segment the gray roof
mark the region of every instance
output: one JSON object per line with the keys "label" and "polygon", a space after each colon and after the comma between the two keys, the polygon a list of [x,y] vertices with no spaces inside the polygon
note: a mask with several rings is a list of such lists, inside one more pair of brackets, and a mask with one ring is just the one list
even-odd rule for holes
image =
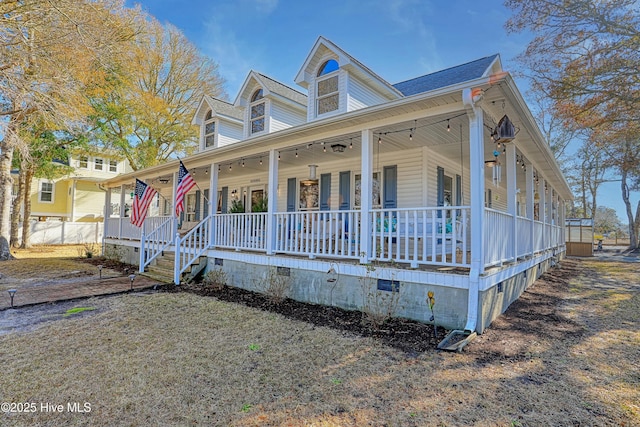
{"label": "gray roof", "polygon": [[488,68],[497,59],[497,54],[456,66],[409,80],[397,83],[392,85],[397,89],[405,96],[409,96],[429,91],[482,77]]}
{"label": "gray roof", "polygon": [[261,73],[256,72],[257,75],[264,78],[263,82],[269,92],[272,92],[294,101],[304,106],[308,105],[307,104],[307,96],[304,94],[265,75]]}
{"label": "gray roof", "polygon": [[241,120],[244,119],[243,110],[234,106],[234,105],[222,100],[215,98],[207,97],[207,101],[215,113],[219,115],[224,115]]}

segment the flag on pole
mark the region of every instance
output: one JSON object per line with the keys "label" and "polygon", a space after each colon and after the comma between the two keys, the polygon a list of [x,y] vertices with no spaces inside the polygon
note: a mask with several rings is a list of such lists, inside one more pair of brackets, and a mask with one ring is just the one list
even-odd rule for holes
{"label": "flag on pole", "polygon": [[184,197],[196,184],[193,178],[182,162],[181,160],[180,162],[177,185],[176,189],[175,210],[176,217],[178,217],[181,212],[184,211]]}
{"label": "flag on pole", "polygon": [[131,220],[132,224],[138,227],[142,226],[147,215],[149,205],[158,192],[155,189],[136,178],[136,183],[133,202]]}

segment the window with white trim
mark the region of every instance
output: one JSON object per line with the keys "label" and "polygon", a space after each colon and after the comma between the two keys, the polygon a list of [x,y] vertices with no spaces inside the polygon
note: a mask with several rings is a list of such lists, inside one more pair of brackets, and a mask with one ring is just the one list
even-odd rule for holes
{"label": "window with white trim", "polygon": [[316,115],[320,115],[338,110],[339,106],[339,80],[338,71],[339,67],[337,61],[330,59],[322,64],[317,73],[316,92]]}
{"label": "window with white trim", "polygon": [[54,183],[46,181],[42,181],[40,184],[40,188],[38,200],[43,203],[53,203],[54,199]]}
{"label": "window with white trim", "polygon": [[89,156],[80,156],[79,161],[79,168],[84,169],[88,169]]}
{"label": "window with white trim", "polygon": [[117,161],[115,160],[109,160],[109,171],[112,172],[117,172]]}
{"label": "window with white trim", "polygon": [[265,130],[265,102],[263,96],[263,89],[259,89],[254,92],[251,98],[250,111],[250,133],[252,134],[261,132]]}
{"label": "window with white trim", "polygon": [[215,143],[215,138],[216,124],[215,120],[212,115],[212,111],[209,110],[206,115],[205,119],[204,128],[204,142],[205,148],[213,147]]}
{"label": "window with white trim", "polygon": [[103,159],[99,158],[95,158],[94,161],[94,169],[102,171],[104,162]]}

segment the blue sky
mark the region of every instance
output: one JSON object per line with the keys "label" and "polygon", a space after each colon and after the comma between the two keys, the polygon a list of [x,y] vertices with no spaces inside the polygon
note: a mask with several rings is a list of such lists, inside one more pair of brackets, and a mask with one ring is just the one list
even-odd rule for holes
{"label": "blue sky", "polygon": [[[128,5],[138,4],[162,23],[169,23],[179,28],[202,52],[218,63],[220,73],[227,83],[225,88],[230,100],[234,100],[249,71],[253,69],[298,89],[293,80],[318,36],[326,37],[391,83],[398,82],[497,53],[501,55],[504,69],[512,72],[517,68],[514,58],[523,51],[530,38],[527,34],[507,34],[503,25],[512,13],[503,6],[503,0],[374,0],[327,0],[320,2],[297,0],[127,0]],[[620,195],[619,183],[604,184],[598,200],[599,205],[614,207],[623,223],[627,221]],[[526,81],[515,79],[525,97]],[[635,193],[632,202],[639,199]]]}

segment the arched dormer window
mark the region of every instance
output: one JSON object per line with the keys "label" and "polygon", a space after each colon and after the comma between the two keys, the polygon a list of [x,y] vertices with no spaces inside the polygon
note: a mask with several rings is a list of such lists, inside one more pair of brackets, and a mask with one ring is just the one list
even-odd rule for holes
{"label": "arched dormer window", "polygon": [[205,117],[204,132],[204,136],[205,148],[212,147],[215,145],[215,138],[216,124],[215,120],[213,116],[212,110],[209,110]]}
{"label": "arched dormer window", "polygon": [[339,68],[337,61],[330,59],[322,64],[318,70],[317,74],[316,93],[316,115],[321,115],[330,112],[338,110],[339,106],[339,76],[337,72]]}
{"label": "arched dormer window", "polygon": [[264,131],[265,127],[265,102],[263,98],[263,89],[257,89],[251,97],[250,114],[250,129],[252,134]]}
{"label": "arched dormer window", "polygon": [[338,70],[339,66],[336,60],[331,59],[326,61],[325,61],[322,66],[318,69],[317,77],[320,77]]}

